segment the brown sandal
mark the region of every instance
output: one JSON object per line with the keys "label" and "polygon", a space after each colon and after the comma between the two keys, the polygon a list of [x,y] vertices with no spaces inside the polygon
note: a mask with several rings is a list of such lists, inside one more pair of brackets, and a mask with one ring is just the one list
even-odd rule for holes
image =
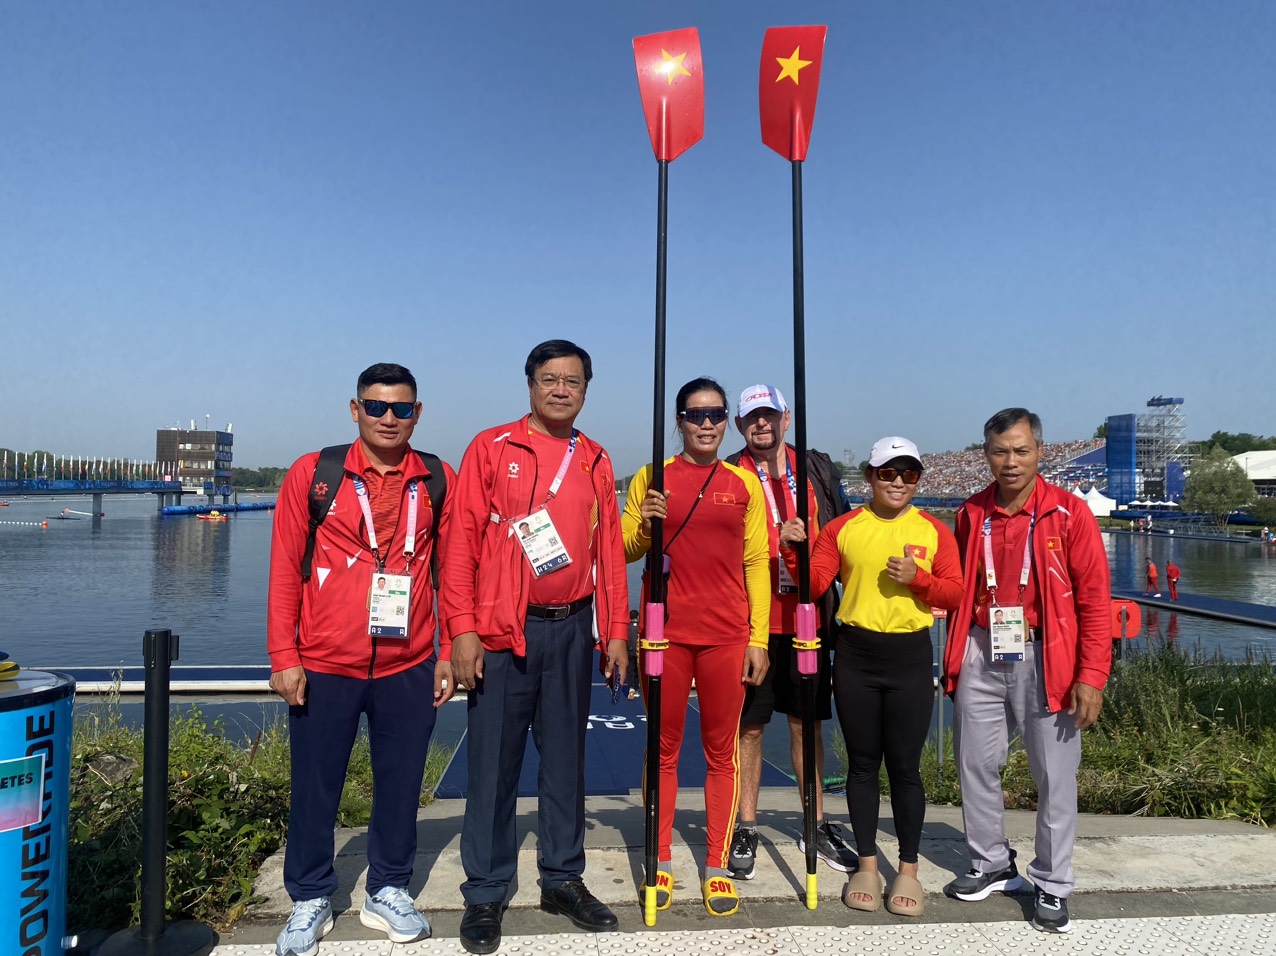
{"label": "brown sandal", "polygon": [[[842,902],[850,909],[867,912],[875,912],[880,908],[882,901],[881,895],[883,887],[883,883],[879,873],[860,870],[851,876],[842,893]],[[859,894],[870,897],[868,901],[855,899],[853,894]]]}
{"label": "brown sandal", "polygon": [[[899,873],[891,885],[886,898],[885,907],[887,911],[897,916],[914,917],[920,917],[924,911],[924,889],[916,878]],[[895,903],[896,898],[908,899],[915,901],[910,905],[901,905]]]}

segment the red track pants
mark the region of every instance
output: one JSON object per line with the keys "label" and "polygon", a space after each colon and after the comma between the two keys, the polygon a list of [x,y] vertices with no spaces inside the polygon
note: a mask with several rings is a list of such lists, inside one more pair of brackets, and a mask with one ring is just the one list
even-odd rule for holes
{"label": "red track pants", "polygon": [[739,794],[739,724],[746,688],[741,679],[747,644],[740,643],[728,645],[670,645],[664,654],[660,740],[659,862],[671,861],[672,829],[678,789],[678,760],[684,734],[692,679],[697,689],[702,742],[707,768],[704,787],[706,807],[706,867],[727,868],[730,837],[735,823]]}

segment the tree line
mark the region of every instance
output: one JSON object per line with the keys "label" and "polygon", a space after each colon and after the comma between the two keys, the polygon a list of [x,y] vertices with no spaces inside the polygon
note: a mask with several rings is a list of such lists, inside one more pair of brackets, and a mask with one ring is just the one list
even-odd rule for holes
{"label": "tree line", "polygon": [[288,468],[268,466],[256,469],[239,467],[232,467],[232,487],[238,490],[278,491],[287,472]]}

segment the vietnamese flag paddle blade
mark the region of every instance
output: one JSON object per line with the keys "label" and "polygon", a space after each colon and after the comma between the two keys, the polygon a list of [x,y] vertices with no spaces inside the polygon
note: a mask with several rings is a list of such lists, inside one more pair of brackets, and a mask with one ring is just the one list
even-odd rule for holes
{"label": "vietnamese flag paddle blade", "polygon": [[822,60],[827,30],[826,26],[770,27],[765,34],[760,64],[759,93],[761,131],[764,144],[791,161],[805,161],[814,118]]}
{"label": "vietnamese flag paddle blade", "polygon": [[702,138],[704,127],[704,87],[699,36],[696,27],[636,37],[633,41],[636,68],[645,117],[656,158],[660,161],[672,161]]}

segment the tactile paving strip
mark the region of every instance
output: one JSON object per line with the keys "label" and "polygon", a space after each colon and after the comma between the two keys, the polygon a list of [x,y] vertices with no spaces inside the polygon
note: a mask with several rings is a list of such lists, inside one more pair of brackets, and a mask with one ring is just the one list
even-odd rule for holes
{"label": "tactile paving strip", "polygon": [[[393,956],[395,945],[387,940],[373,941],[337,941],[326,939],[320,943],[319,956]],[[273,944],[245,945],[226,944],[215,947],[212,952],[212,956],[274,956],[275,948]],[[463,952],[457,942],[457,952]]]}
{"label": "tactile paving strip", "polygon": [[1276,952],[1276,914],[1256,914],[1252,915],[1228,915],[1201,917],[1183,917],[1168,921],[1168,930],[1200,952],[1224,956],[1274,956]]}
{"label": "tactile paving strip", "polygon": [[599,935],[597,939],[599,956],[719,956],[802,956],[790,930],[783,927],[759,928],[740,928],[724,926],[721,931],[687,931],[613,934]]}
{"label": "tactile paving strip", "polygon": [[[739,928],[727,926],[715,931],[644,932],[591,935],[574,933],[504,937],[497,956],[844,956],[849,953],[888,956],[1160,956],[1276,956],[1276,913],[1139,919],[1074,920],[1072,933],[1050,934],[1035,931],[1027,922],[901,924],[880,926]],[[318,956],[467,956],[456,938],[442,938],[407,944],[392,944],[387,941],[322,941]],[[274,956],[273,944],[242,946],[230,944],[216,947],[212,956]]]}
{"label": "tactile paving strip", "polygon": [[903,956],[1004,956],[987,937],[979,933],[974,924],[902,924],[888,926],[810,927],[795,927],[792,931],[802,956],[845,956],[849,954],[899,954]]}
{"label": "tactile paving strip", "polygon": [[1172,933],[1176,919],[1119,919],[1081,920],[1073,918],[1071,932],[1064,934],[1047,933],[1036,930],[1028,922],[967,924],[971,928],[976,928],[992,941],[997,950],[1010,956],[1032,956],[1036,954],[1050,954],[1054,956],[1205,956],[1205,951],[1194,948]]}

